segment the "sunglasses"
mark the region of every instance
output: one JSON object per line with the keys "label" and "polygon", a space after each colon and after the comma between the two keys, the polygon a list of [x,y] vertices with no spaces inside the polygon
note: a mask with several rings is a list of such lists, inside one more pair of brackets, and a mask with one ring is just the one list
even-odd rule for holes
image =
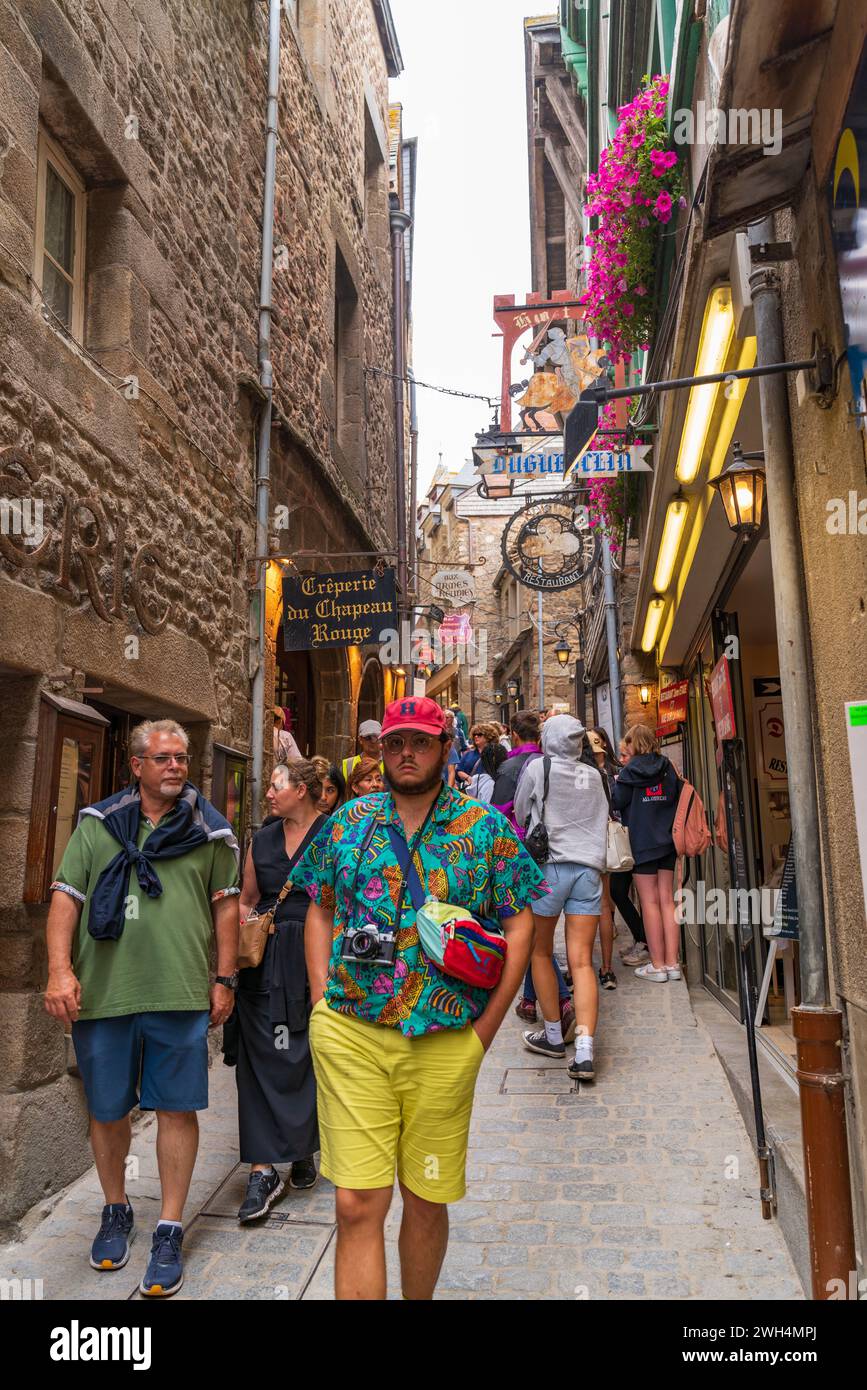
{"label": "sunglasses", "polygon": [[407,745],[415,753],[427,753],[437,744],[441,741],[439,737],[419,732],[415,732],[405,736],[398,734],[389,734],[382,739],[384,750],[390,754],[400,754]]}
{"label": "sunglasses", "polygon": [[158,755],[141,755],[141,760],[153,760],[158,767],[167,767],[170,763],[174,762],[183,767],[189,764],[190,758],[188,754],[171,755],[167,754],[162,754]]}

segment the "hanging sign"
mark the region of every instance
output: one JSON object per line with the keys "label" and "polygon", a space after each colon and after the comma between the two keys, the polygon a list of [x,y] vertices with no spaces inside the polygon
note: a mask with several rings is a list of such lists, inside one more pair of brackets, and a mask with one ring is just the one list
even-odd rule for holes
{"label": "hanging sign", "polygon": [[502,553],[506,569],[523,585],[534,590],[557,592],[578,584],[598,561],[601,548],[597,529],[590,527],[585,507],[570,500],[553,497],[533,500],[511,517],[503,534]]}
{"label": "hanging sign", "polygon": [[658,704],[658,732],[668,733],[672,731],[672,727],[686,721],[688,711],[689,679],[671,684],[660,694]]}
{"label": "hanging sign", "polygon": [[709,690],[717,739],[720,746],[724,741],[736,738],[736,724],[731,683],[727,658],[722,656],[711,673],[709,681]]}
{"label": "hanging sign", "polygon": [[456,607],[474,602],[476,598],[476,587],[474,578],[471,572],[460,569],[442,570],[434,574],[432,581],[433,596]]}
{"label": "hanging sign", "polygon": [[283,578],[284,627],[284,651],[315,650],[332,647],[362,646],[379,642],[384,631],[398,631],[397,606],[394,569],[385,569],[381,577],[373,571],[337,574],[313,574]]}
{"label": "hanging sign", "polygon": [[453,612],[447,615],[440,626],[438,636],[441,643],[460,644],[469,644],[472,640],[472,631],[469,614]]}
{"label": "hanging sign", "polygon": [[474,449],[474,454],[479,462],[485,476],[516,476],[529,477],[550,474],[563,476],[564,470],[563,443],[562,439],[552,441],[549,446],[535,451],[503,453],[496,449],[483,447]]}
{"label": "hanging sign", "polygon": [[641,445],[618,451],[596,449],[587,451],[576,460],[570,472],[570,479],[580,474],[596,478],[614,477],[633,472],[651,472],[651,466],[645,458],[650,449],[651,445]]}
{"label": "hanging sign", "polygon": [[862,429],[867,428],[867,277],[865,273],[865,248],[867,244],[867,83],[867,46],[865,44],[842,120],[833,167],[827,188],[832,234],[840,292],[847,357],[853,399],[851,417]]}
{"label": "hanging sign", "polygon": [[754,678],[753,683],[753,698],[759,754],[759,779],[762,784],[786,784],[788,780],[787,763],[782,701],[780,697],[780,682],[778,678]]}

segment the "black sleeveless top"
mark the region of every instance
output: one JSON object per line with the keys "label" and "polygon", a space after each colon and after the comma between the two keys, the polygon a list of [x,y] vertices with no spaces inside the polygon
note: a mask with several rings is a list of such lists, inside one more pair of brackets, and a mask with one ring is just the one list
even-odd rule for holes
{"label": "black sleeveless top", "polygon": [[[261,965],[240,971],[239,991],[270,995],[270,1017],[273,1024],[286,1023],[291,1033],[304,1031],[307,1026],[309,993],[304,952],[304,924],[310,900],[305,889],[292,889],[277,910],[274,935],[269,936]],[[274,905],[287,879],[327,821],[327,817],[319,816],[313,823],[290,861],[286,852],[283,820],[279,819],[259,830],[253,837],[252,852],[260,896],[257,907],[259,913],[270,910]]]}
{"label": "black sleeveless top", "polygon": [[[325,824],[327,817],[321,815],[314,821],[291,860],[286,852],[283,820],[278,819],[258,831],[253,837],[252,852],[260,896],[256,909],[260,914],[272,909],[293,868],[303,856],[310,844]],[[291,919],[304,921],[310,900],[306,890],[293,888],[278,909],[275,921],[278,926]]]}

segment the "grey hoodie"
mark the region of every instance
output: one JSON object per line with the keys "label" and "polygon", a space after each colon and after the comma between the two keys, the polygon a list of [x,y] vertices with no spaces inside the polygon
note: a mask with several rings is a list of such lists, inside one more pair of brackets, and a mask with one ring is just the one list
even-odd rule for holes
{"label": "grey hoodie", "polygon": [[541,740],[544,757],[535,759],[525,767],[518,785],[515,801],[515,815],[519,825],[524,826],[530,816],[529,830],[539,821],[543,794],[545,756],[551,759],[547,800],[545,804],[544,822],[549,835],[550,863],[575,863],[605,872],[607,855],[607,826],[609,818],[609,805],[599,768],[580,762],[585,729],[577,719],[569,715],[557,715],[548,719],[543,726]]}

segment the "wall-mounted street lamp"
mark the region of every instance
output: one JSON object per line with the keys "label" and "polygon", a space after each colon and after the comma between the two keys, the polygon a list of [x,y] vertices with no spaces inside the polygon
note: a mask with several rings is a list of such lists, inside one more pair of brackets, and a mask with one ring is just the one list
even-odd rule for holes
{"label": "wall-mounted street lamp", "polygon": [[765,484],[764,454],[760,451],[744,453],[738,441],[734,441],[732,462],[711,484],[720,494],[730,529],[737,535],[746,538],[757,533],[761,527],[764,506]]}
{"label": "wall-mounted street lamp", "polygon": [[504,693],[500,690],[496,690],[494,693],[494,699],[495,703],[499,706],[503,704],[504,698]]}
{"label": "wall-mounted street lamp", "polygon": [[583,652],[584,636],[583,626],[585,614],[582,610],[577,615],[576,619],[555,623],[554,630],[559,640],[554,648],[554,654],[560,666],[565,669],[570,663],[572,658],[572,648],[566,636],[567,631],[570,627],[577,633],[579,658]]}
{"label": "wall-mounted street lamp", "polygon": [[476,435],[476,443],[472,450],[474,462],[481,475],[478,491],[483,498],[493,500],[512,497],[514,488],[514,476],[507,471],[496,471],[497,460],[510,458],[523,452],[523,443],[513,435],[501,433],[496,425]]}
{"label": "wall-mounted street lamp", "polygon": [[506,692],[510,700],[517,700],[520,693],[520,684],[518,680],[514,678],[509,678],[506,683]]}
{"label": "wall-mounted street lamp", "polygon": [[642,685],[639,692],[640,700],[643,707],[646,707],[650,701],[650,688],[646,685]]}

